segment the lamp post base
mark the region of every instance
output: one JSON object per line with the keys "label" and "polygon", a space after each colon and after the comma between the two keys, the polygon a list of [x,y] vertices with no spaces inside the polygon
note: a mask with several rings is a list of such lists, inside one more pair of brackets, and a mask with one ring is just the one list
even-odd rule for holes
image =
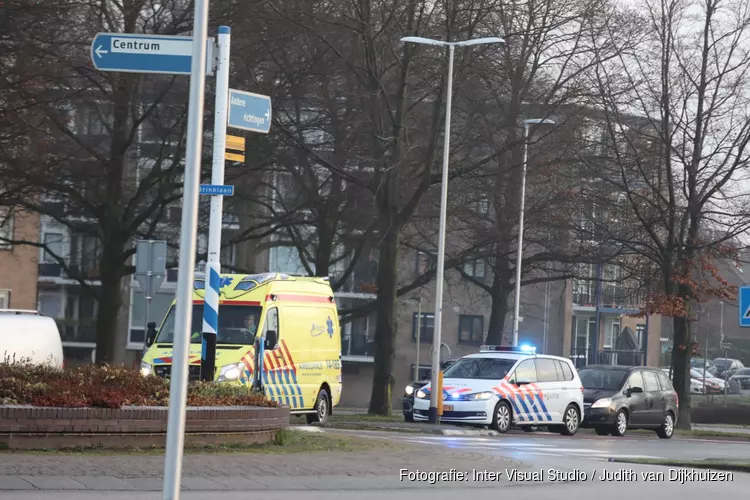
{"label": "lamp post base", "polygon": [[430,407],[429,409],[428,418],[428,422],[434,424],[439,424],[440,422],[440,416],[438,413],[438,408],[434,407]]}

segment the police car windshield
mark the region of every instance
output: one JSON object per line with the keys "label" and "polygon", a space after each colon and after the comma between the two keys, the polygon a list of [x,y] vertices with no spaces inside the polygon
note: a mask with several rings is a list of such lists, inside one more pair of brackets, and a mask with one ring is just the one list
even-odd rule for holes
{"label": "police car windshield", "polygon": [[477,358],[466,357],[458,360],[444,372],[444,378],[456,378],[479,379],[495,380],[504,378],[517,361],[516,359],[509,359],[489,357],[475,357]]}
{"label": "police car windshield", "polygon": [[[219,326],[217,334],[217,344],[244,345],[253,345],[259,322],[262,308],[257,306],[233,305],[221,305],[219,312]],[[198,344],[202,343],[203,314],[203,304],[193,305],[191,333],[191,343]],[[156,339],[156,343],[173,343],[175,326],[175,307],[171,306],[166,319]]]}
{"label": "police car windshield", "polygon": [[583,369],[578,373],[582,384],[585,389],[590,389],[611,390],[616,391],[621,387],[629,372],[623,370],[601,369]]}

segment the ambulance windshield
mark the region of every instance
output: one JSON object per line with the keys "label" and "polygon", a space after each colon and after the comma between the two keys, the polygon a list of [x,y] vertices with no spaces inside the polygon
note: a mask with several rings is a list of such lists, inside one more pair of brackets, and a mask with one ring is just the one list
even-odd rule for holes
{"label": "ambulance windshield", "polygon": [[[258,306],[234,305],[220,305],[219,314],[219,326],[217,334],[217,345],[225,344],[232,345],[253,345],[261,314],[262,308]],[[191,344],[202,343],[203,317],[203,304],[193,305],[191,333]],[[173,343],[175,326],[175,307],[171,306],[166,319],[156,339],[156,343]]]}
{"label": "ambulance windshield", "polygon": [[492,357],[482,357],[470,358],[468,357],[459,359],[445,371],[444,378],[456,378],[479,379],[495,380],[504,378],[516,362],[516,359],[507,359]]}

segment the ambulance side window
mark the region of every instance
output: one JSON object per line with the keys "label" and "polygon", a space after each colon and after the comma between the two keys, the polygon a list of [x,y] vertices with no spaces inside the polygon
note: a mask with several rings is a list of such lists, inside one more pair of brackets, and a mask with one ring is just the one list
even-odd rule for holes
{"label": "ambulance side window", "polygon": [[267,312],[264,329],[264,334],[266,341],[266,349],[275,349],[277,345],[279,337],[278,309],[274,307],[268,310]]}

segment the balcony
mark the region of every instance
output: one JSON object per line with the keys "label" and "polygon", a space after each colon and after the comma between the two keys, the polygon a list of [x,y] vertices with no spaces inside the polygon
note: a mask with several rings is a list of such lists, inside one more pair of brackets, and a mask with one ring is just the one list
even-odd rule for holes
{"label": "balcony", "polygon": [[[588,291],[573,291],[573,305],[584,307],[596,307],[596,297],[595,293]],[[577,288],[574,283],[574,290]]]}
{"label": "balcony", "polygon": [[64,266],[58,262],[43,262],[38,265],[39,279],[48,278],[67,280],[75,280],[98,281],[100,278],[99,268],[97,263],[80,263],[72,260],[66,260],[66,265]]}
{"label": "balcony", "polygon": [[577,369],[579,369],[591,364],[606,365],[645,366],[646,362],[646,353],[642,350],[619,350],[605,349],[595,352],[589,349],[572,349],[570,357]]}

